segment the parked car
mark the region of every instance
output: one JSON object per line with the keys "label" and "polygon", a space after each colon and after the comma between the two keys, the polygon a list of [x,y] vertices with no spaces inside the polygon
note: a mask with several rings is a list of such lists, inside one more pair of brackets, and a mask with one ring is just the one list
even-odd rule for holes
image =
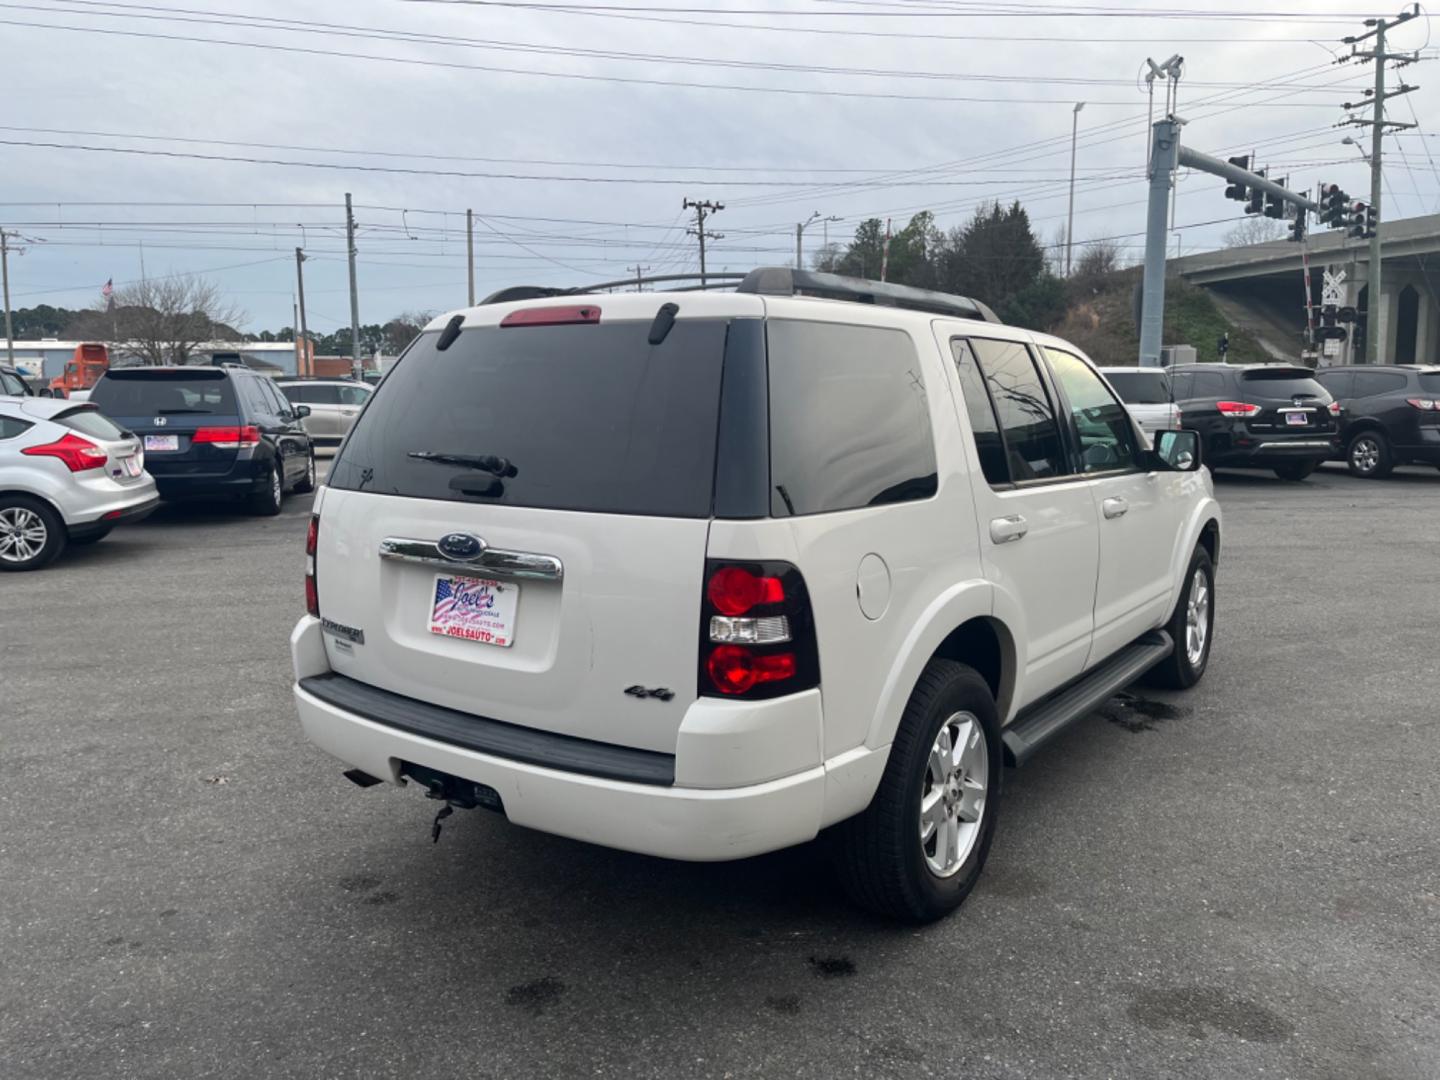
{"label": "parked car", "polygon": [[1212,468],[1231,467],[1269,469],[1282,479],[1294,481],[1306,479],[1320,463],[1337,453],[1340,407],[1308,368],[1283,364],[1233,365],[1210,363],[1174,366],[1168,369],[1183,428],[1200,433],[1205,461]]}
{"label": "parked car", "polygon": [[158,503],[155,482],[144,470],[145,458],[138,439],[109,420],[94,407],[53,398],[0,396],[0,571],[37,570],[57,558],[68,545],[98,542],[118,525],[138,521],[149,515]]}
{"label": "parked car", "polygon": [[12,396],[23,397],[34,396],[33,392],[28,384],[16,369],[6,366],[0,366],[0,396]]}
{"label": "parked car", "polygon": [[298,714],[308,738],[346,764],[357,785],[414,782],[443,807],[490,807],[522,826],[637,852],[692,861],[736,859],[801,843],[833,825],[840,875],[858,902],[901,919],[932,920],[955,908],[975,884],[994,834],[1003,761],[1023,762],[1056,733],[1144,674],[1169,687],[1192,687],[1205,673],[1213,637],[1220,513],[1193,432],[1164,432],[1148,451],[1121,403],[1074,346],[1003,324],[973,300],[823,274],[755,270],[734,292],[567,296],[483,305],[435,320],[388,373],[338,455],[307,532],[306,613],[291,636]]}
{"label": "parked car", "polygon": [[1356,365],[1325,368],[1317,373],[1317,380],[1338,400],[1343,410],[1340,434],[1342,456],[1352,474],[1364,478],[1383,478],[1400,464],[1426,464],[1440,466],[1440,366],[1398,365]]}
{"label": "parked car", "polygon": [[1104,367],[1098,369],[1124,403],[1147,437],[1152,440],[1161,431],[1178,429],[1182,426],[1180,410],[1173,400],[1169,375],[1164,368]]}
{"label": "parked car", "polygon": [[338,379],[278,379],[275,383],[290,402],[307,406],[311,412],[304,420],[304,427],[318,446],[338,446],[353,425],[357,416],[375,389],[362,382]]}
{"label": "parked car", "polygon": [[256,514],[279,514],[286,491],[309,492],[316,486],[313,443],[301,424],[307,407],[291,405],[268,378],[242,367],[112,367],[94,387],[90,400],[114,420],[143,437],[149,470],[154,476],[161,496],[166,499],[231,497],[245,499]]}

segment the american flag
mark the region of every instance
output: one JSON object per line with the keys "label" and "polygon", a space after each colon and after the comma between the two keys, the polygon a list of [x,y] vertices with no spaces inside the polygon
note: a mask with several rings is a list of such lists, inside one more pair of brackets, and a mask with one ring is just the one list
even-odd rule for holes
{"label": "american flag", "polygon": [[455,594],[450,579],[442,579],[437,583],[433,618],[439,618],[449,614],[456,604]]}

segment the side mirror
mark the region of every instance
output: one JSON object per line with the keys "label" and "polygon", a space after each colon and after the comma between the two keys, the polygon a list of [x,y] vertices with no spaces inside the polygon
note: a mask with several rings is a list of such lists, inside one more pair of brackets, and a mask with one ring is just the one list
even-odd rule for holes
{"label": "side mirror", "polygon": [[1186,472],[1199,470],[1201,462],[1199,433],[1188,430],[1170,430],[1157,433],[1154,444],[1153,455],[1163,467],[1171,471]]}
{"label": "side mirror", "polygon": [[293,413],[296,418],[302,419],[311,415],[311,409],[308,405],[300,404],[293,406]]}

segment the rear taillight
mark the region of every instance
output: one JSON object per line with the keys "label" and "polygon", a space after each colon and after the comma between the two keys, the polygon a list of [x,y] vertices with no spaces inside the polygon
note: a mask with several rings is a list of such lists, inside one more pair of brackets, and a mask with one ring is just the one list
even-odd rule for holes
{"label": "rear taillight", "polygon": [[1261,411],[1260,405],[1229,401],[1218,401],[1216,407],[1223,416],[1238,418],[1253,417]]}
{"label": "rear taillight", "polygon": [[71,472],[81,472],[104,467],[108,460],[107,452],[98,446],[76,435],[68,433],[56,442],[23,448],[22,454],[30,456],[48,456],[60,459]]}
{"label": "rear taillight", "polygon": [[306,547],[305,599],[308,614],[316,618],[320,616],[318,600],[318,590],[315,563],[318,541],[319,519],[318,515],[312,515],[307,528]]}
{"label": "rear taillight", "polygon": [[1407,404],[1414,408],[1426,411],[1433,411],[1440,410],[1440,400],[1415,398],[1407,398]]}
{"label": "rear taillight", "polygon": [[203,427],[196,430],[191,437],[192,444],[205,444],[212,445],[219,449],[235,449],[252,448],[258,446],[260,441],[259,428],[254,425],[237,426]]}
{"label": "rear taillight", "polygon": [[709,560],[706,566],[700,637],[700,691],[702,695],[760,699],[788,694],[818,686],[819,672],[812,613],[804,581],[796,567],[780,562],[724,562]]}
{"label": "rear taillight", "polygon": [[1339,417],[1342,411],[1342,407],[1338,401],[1332,401],[1327,407],[1328,412],[1334,417]]}

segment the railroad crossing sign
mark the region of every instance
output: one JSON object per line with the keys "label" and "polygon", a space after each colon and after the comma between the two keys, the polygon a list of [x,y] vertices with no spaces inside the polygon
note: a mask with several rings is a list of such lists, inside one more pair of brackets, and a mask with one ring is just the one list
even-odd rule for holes
{"label": "railroad crossing sign", "polygon": [[1327,268],[1323,271],[1322,300],[1322,305],[1342,305],[1345,301],[1345,284],[1347,275],[1345,269]]}

